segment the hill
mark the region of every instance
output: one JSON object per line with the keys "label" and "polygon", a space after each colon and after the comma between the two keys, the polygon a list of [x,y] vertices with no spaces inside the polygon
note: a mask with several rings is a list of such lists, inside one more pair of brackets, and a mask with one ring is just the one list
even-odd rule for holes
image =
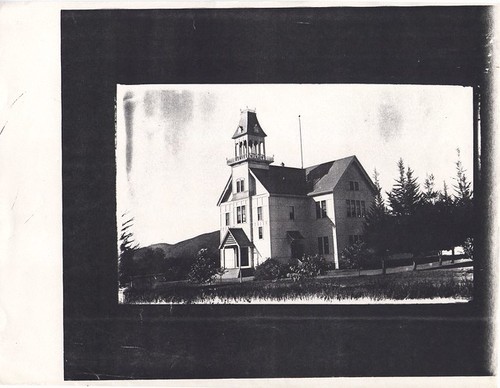
{"label": "hill", "polygon": [[150,245],[152,246],[149,247],[154,249],[158,248],[163,251],[166,258],[181,257],[195,257],[200,249],[207,248],[210,254],[218,254],[218,250],[220,235],[218,231],[208,233],[202,234],[192,238],[173,244],[167,244],[163,243]]}
{"label": "hill", "polygon": [[162,250],[164,259],[177,258],[187,258],[185,259],[195,258],[199,250],[203,248],[207,248],[210,255],[218,255],[219,235],[219,231],[216,231],[208,233],[202,234],[192,238],[174,244],[162,243],[153,244],[147,247],[144,247],[137,250],[134,256],[134,261],[141,261],[145,256],[148,251],[155,250]]}

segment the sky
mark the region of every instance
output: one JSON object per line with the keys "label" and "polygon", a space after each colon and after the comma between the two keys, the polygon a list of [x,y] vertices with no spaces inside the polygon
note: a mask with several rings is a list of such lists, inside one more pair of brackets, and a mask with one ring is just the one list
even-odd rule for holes
{"label": "sky", "polygon": [[473,160],[473,125],[472,88],[455,86],[329,84],[241,85],[117,85],[116,147],[117,177],[117,210],[119,223],[123,212],[134,219],[133,233],[137,242],[142,246],[163,242],[175,243],[194,236],[219,229],[219,212],[216,203],[232,171],[225,159],[235,155],[232,136],[238,124],[241,109],[255,109],[261,126],[266,134],[266,154],[274,157],[276,166],[282,163],[290,167],[300,167],[299,114],[301,119],[304,167],[356,154],[370,177],[376,167],[383,191],[389,191],[398,175],[397,162],[400,158],[413,169],[422,187],[427,174],[434,174],[437,188],[442,189],[444,179],[450,189],[454,183],[457,148],[461,150],[461,158],[468,178],[472,182]]}

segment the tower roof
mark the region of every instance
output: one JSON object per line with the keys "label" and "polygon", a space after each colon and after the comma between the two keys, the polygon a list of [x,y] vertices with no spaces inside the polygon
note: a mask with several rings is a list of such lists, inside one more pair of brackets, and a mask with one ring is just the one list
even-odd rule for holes
{"label": "tower roof", "polygon": [[265,137],[267,136],[264,132],[258,121],[255,110],[246,109],[241,111],[240,121],[236,130],[231,139],[235,139],[239,137],[247,134],[261,137]]}

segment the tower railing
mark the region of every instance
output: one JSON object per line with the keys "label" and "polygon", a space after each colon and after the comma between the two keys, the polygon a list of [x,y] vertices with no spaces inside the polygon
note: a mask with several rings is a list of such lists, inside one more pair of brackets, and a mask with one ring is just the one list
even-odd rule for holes
{"label": "tower railing", "polygon": [[250,161],[259,161],[267,163],[273,163],[274,161],[274,157],[269,157],[265,155],[259,154],[249,153],[251,154],[241,155],[231,158],[226,158],[227,164],[230,165],[243,161],[247,160]]}

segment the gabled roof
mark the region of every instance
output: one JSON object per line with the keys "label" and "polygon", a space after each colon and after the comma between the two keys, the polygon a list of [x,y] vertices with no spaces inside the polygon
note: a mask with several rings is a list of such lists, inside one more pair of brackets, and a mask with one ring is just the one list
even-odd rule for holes
{"label": "gabled roof", "polygon": [[330,191],[334,189],[350,165],[353,164],[357,166],[371,188],[376,191],[375,185],[370,178],[355,155],[353,155],[348,157],[305,168],[306,177],[310,190],[308,194],[312,195]]}
{"label": "gabled roof", "polygon": [[237,129],[231,139],[235,139],[241,136],[248,134],[261,137],[265,137],[267,136],[264,132],[257,119],[256,112],[252,110],[247,109],[241,111],[241,115],[239,123]]}
{"label": "gabled roof", "polygon": [[219,247],[219,249],[222,249],[228,241],[228,239],[232,246],[235,242],[239,247],[254,247],[253,243],[249,240],[246,234],[243,229],[239,228],[229,228],[226,234]]}
{"label": "gabled roof", "polygon": [[301,231],[287,231],[286,234],[288,238],[292,241],[297,240],[303,240],[304,238],[300,232]]}
{"label": "gabled roof", "polygon": [[271,194],[298,195],[307,195],[307,186],[305,174],[305,169],[276,166],[269,166],[268,170],[264,169],[252,168],[250,169],[253,175],[257,178],[267,191]]}
{"label": "gabled roof", "polygon": [[[333,191],[344,174],[351,165],[355,165],[359,170],[372,190],[375,195],[376,188],[373,182],[355,155],[348,157],[320,164],[303,169],[280,166],[269,166],[269,169],[249,168],[252,174],[264,187],[267,192],[272,195],[293,195],[297,196],[316,195]],[[230,177],[218,202],[218,207],[223,201],[227,194],[231,189],[231,177]]]}
{"label": "gabled roof", "polygon": [[337,184],[355,157],[350,155],[349,157],[327,162],[306,168],[306,178],[311,188],[310,193],[317,193],[332,190]]}
{"label": "gabled roof", "polygon": [[232,185],[232,175],[231,175],[228,180],[221,195],[220,195],[219,199],[217,203],[217,206],[220,206],[221,203],[224,202],[225,197],[227,197],[228,192],[230,193],[232,188],[231,183]]}
{"label": "gabled roof", "polygon": [[270,194],[279,195],[315,195],[332,191],[336,186],[348,168],[352,165],[357,166],[371,188],[376,193],[375,186],[355,155],[348,157],[305,168],[305,169],[276,166],[269,166],[269,170],[253,168],[250,169],[252,173]]}

